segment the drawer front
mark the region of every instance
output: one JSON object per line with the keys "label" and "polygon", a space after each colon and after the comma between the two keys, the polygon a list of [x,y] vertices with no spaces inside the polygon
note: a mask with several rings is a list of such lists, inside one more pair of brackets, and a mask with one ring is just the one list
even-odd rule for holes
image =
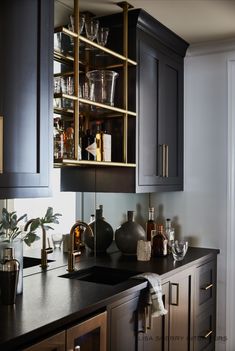
{"label": "drawer front", "polygon": [[208,308],[197,318],[195,327],[194,340],[194,351],[210,351],[215,349],[216,328],[215,317],[215,309],[213,308]]}
{"label": "drawer front", "polygon": [[213,260],[197,268],[196,281],[196,315],[198,315],[203,312],[205,308],[207,308],[210,304],[214,305],[216,300],[216,262],[217,261]]}

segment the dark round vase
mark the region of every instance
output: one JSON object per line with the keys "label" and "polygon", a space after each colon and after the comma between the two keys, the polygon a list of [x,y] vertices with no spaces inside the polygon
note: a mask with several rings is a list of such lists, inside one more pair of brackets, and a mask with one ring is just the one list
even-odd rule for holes
{"label": "dark round vase", "polygon": [[128,218],[127,222],[123,223],[115,232],[115,241],[118,248],[123,254],[130,255],[136,255],[137,251],[137,244],[138,240],[146,240],[146,235],[145,231],[142,227],[142,226],[135,222],[134,221],[134,211],[128,211],[127,214],[127,218]]}
{"label": "dark round vase", "polygon": [[96,213],[96,220],[92,222],[89,224],[94,234],[94,237],[90,236],[89,231],[85,230],[84,235],[84,242],[87,247],[92,251],[94,251],[97,253],[105,253],[107,249],[111,244],[113,240],[113,230],[110,224],[105,221],[102,216],[102,210],[97,208]]}

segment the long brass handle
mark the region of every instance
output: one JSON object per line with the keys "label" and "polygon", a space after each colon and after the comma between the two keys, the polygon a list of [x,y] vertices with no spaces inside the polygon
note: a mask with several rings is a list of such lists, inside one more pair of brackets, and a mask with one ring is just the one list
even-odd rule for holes
{"label": "long brass handle", "polygon": [[166,161],[165,152],[165,144],[163,144],[161,145],[162,151],[162,177],[165,177]]}
{"label": "long brass handle", "polygon": [[201,337],[207,339],[213,332],[211,329],[210,331],[209,331],[203,336]]}
{"label": "long brass handle", "polygon": [[211,284],[210,284],[205,287],[201,287],[202,290],[207,290],[212,288],[213,286],[212,282]]}
{"label": "long brass handle", "polygon": [[180,305],[179,304],[179,284],[177,283],[171,283],[170,286],[170,304],[176,306]]}
{"label": "long brass handle", "polygon": [[3,118],[4,117],[0,116],[0,173],[3,173]]}
{"label": "long brass handle", "polygon": [[165,146],[165,177],[168,177],[169,175],[169,157],[168,159],[169,153],[169,147],[166,143]]}

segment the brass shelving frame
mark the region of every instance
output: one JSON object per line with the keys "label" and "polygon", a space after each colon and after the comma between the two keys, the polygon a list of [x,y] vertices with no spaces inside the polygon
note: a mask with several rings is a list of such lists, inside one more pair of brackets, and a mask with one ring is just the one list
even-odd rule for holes
{"label": "brass shelving frame", "polygon": [[[128,10],[133,7],[133,6],[124,1],[116,4],[123,9],[123,24],[124,28],[123,33],[123,55],[100,45],[78,34],[79,30],[79,0],[74,0],[74,32],[62,26],[55,28],[55,33],[60,32],[73,38],[74,44],[74,57],[54,51],[54,59],[62,63],[73,63],[74,69],[72,73],[74,76],[74,95],[60,94],[54,94],[54,98],[65,98],[71,100],[73,100],[74,106],[75,154],[75,159],[63,159],[62,162],[57,162],[54,164],[56,167],[69,165],[72,166],[86,166],[90,165],[99,166],[132,167],[136,167],[136,163],[128,163],[127,147],[128,129],[128,117],[131,116],[137,117],[136,112],[128,110],[128,67],[131,65],[136,66],[137,62],[128,58]],[[79,130],[79,103],[119,113],[123,116],[123,162],[111,162],[78,160]],[[118,64],[109,65],[107,68],[123,67],[123,108],[120,108],[103,104],[79,97],[79,74],[80,73],[79,66],[83,63],[79,61],[80,42],[86,44],[102,51],[115,58],[119,59],[121,62]],[[72,109],[54,108],[55,113],[70,114],[74,111]],[[60,74],[56,74],[53,76],[57,76]],[[68,73],[62,73],[65,75]]]}

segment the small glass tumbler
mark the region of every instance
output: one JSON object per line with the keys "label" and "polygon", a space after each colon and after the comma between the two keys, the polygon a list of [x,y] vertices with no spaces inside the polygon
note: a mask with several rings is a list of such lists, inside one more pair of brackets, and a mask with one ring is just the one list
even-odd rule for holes
{"label": "small glass tumbler", "polygon": [[61,91],[61,77],[54,77],[54,92],[55,94],[59,94]]}
{"label": "small glass tumbler", "polygon": [[188,241],[184,240],[179,240],[181,241],[175,240],[174,242],[173,240],[171,244],[172,254],[175,261],[180,261],[184,259],[186,252],[187,254],[188,246]]}
{"label": "small glass tumbler", "polygon": [[85,26],[86,36],[89,40],[94,41],[96,39],[99,27],[99,20],[98,20],[94,18],[90,18],[90,17],[85,20]]}
{"label": "small glass tumbler", "polygon": [[68,76],[67,79],[67,94],[69,95],[73,95],[74,93],[74,78],[72,76]]}
{"label": "small glass tumbler", "polygon": [[61,234],[52,234],[52,240],[54,249],[58,248],[61,249],[61,245],[63,240],[63,238]]}
{"label": "small glass tumbler", "polygon": [[108,36],[109,32],[109,28],[105,27],[101,27],[98,31],[97,36],[97,43],[102,46],[105,46],[107,43]]}

